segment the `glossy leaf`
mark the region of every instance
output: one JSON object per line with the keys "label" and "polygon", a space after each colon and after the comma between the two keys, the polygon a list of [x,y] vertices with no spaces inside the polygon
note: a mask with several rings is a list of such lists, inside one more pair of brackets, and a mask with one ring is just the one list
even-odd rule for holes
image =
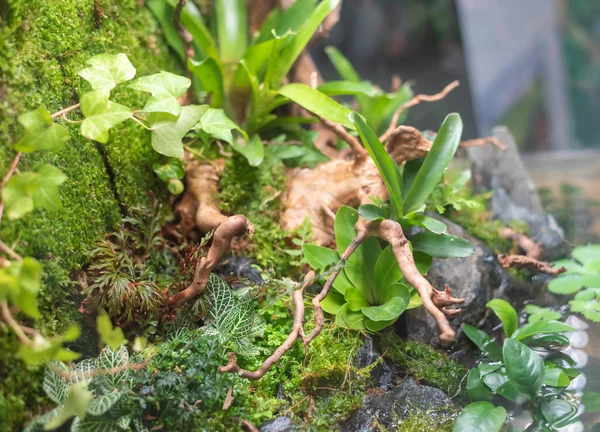
{"label": "glossy leaf", "polygon": [[336,316],[336,324],[341,327],[348,328],[356,330],[365,330],[365,318],[361,311],[356,312],[352,312],[349,308],[347,304],[344,304],[339,310]]}
{"label": "glossy leaf", "polygon": [[503,325],[504,331],[507,337],[511,337],[518,327],[518,316],[516,311],[509,303],[504,300],[500,299],[493,299],[486,304],[486,307],[491,308],[501,321]]}
{"label": "glossy leaf", "polygon": [[389,216],[386,211],[382,208],[373,204],[363,204],[358,208],[358,212],[360,216],[367,220],[381,220],[385,219]]}
{"label": "glossy leaf", "polygon": [[361,78],[352,65],[348,60],[336,47],[332,46],[325,47],[325,51],[335,68],[338,73],[343,79],[347,81],[360,82]]}
{"label": "glossy leaf", "polygon": [[181,107],[177,99],[185,93],[192,83],[189,78],[163,71],[159,73],[138,78],[128,86],[135,90],[151,93],[152,97],[148,100],[142,111],[149,113],[154,112],[166,113],[177,116],[181,113]]}
{"label": "glossy leaf", "polygon": [[250,166],[257,166],[261,164],[264,158],[264,147],[261,139],[259,135],[253,135],[251,139],[246,143],[239,143],[235,141],[232,142],[232,146],[234,150],[241,154],[247,159]]}
{"label": "glossy leaf", "polygon": [[362,313],[368,318],[374,321],[385,321],[394,320],[406,310],[407,303],[400,297],[394,297],[381,305],[375,306],[365,306],[361,308]]}
{"label": "glossy leaf", "polygon": [[544,380],[544,364],[542,358],[524,344],[512,338],[509,338],[504,340],[503,353],[503,357],[506,369],[506,374],[515,390],[521,395],[528,398],[535,398]]}
{"label": "glossy leaf", "polygon": [[498,361],[502,359],[502,353],[500,348],[494,340],[486,333],[478,329],[471,325],[465,324],[462,329],[466,336],[486,355],[489,359],[494,361]]}
{"label": "glossy leaf", "polygon": [[384,147],[370,127],[366,123],[365,119],[360,115],[356,113],[350,113],[349,120],[353,122],[360,136],[362,141],[376,165],[388,190],[390,196],[390,200],[395,211],[396,217],[401,217],[403,213],[403,197],[401,188],[402,178],[399,170],[396,164],[391,158]]}
{"label": "glossy leaf", "polygon": [[416,225],[424,228],[430,231],[435,234],[446,234],[447,230],[446,224],[439,220],[432,217],[420,214],[415,214],[407,218],[402,219],[401,223],[407,223],[412,225]]}
{"label": "glossy leaf", "polygon": [[18,121],[25,127],[26,132],[22,139],[13,146],[15,150],[25,153],[29,153],[35,151],[43,151],[47,150],[54,151],[59,151],[70,138],[69,130],[64,126],[55,123],[43,104],[35,110],[22,114],[18,117]]}
{"label": "glossy leaf", "polygon": [[105,91],[92,91],[83,95],[81,99],[81,110],[85,117],[81,125],[81,134],[85,137],[102,143],[106,143],[109,137],[108,130],[113,127],[129,119],[132,115],[132,110],[125,106],[109,101],[109,93]]}
{"label": "glossy leaf", "polygon": [[354,312],[359,311],[364,307],[369,306],[369,303],[362,292],[358,288],[352,287],[346,290],[344,294],[344,299],[348,305],[348,309]]}
{"label": "glossy leaf", "polygon": [[[185,7],[182,12],[181,19],[182,23],[192,36],[195,49],[200,52],[195,54],[200,54],[200,58],[205,57],[210,57],[214,59],[218,62],[219,56],[217,44],[201,17],[193,2],[187,2]],[[170,18],[172,23],[173,12],[171,13]]]}
{"label": "glossy leaf", "polygon": [[203,89],[210,97],[210,107],[222,108],[224,101],[224,94],[223,79],[220,67],[212,57],[208,57],[199,63],[190,59],[188,61],[188,68],[196,77],[201,84]]}
{"label": "glossy leaf", "polygon": [[545,368],[545,372],[544,379],[543,383],[546,385],[556,387],[566,387],[570,384],[570,380],[566,373],[560,368]]}
{"label": "glossy leaf", "polygon": [[[327,267],[337,264],[340,258],[338,253],[334,250],[312,244],[305,244],[303,247],[303,252],[306,260],[314,270],[321,272]],[[348,288],[353,287],[352,283],[348,279],[343,268],[334,281],[333,287],[343,295]]]}
{"label": "glossy leaf", "polygon": [[316,31],[325,19],[339,4],[339,0],[323,0],[317,6],[285,47],[281,51],[276,61],[275,65],[265,79],[267,88],[272,89],[278,88]]}
{"label": "glossy leaf", "polygon": [[248,21],[248,16],[245,0],[215,0],[214,4],[215,10],[214,16],[216,20],[217,37],[220,57],[224,63],[228,63],[240,60],[247,49]]}
{"label": "glossy leaf", "polygon": [[561,322],[560,321],[539,321],[531,323],[526,324],[519,328],[513,333],[511,337],[517,340],[520,340],[533,335],[547,333],[557,333],[574,331],[575,329],[573,327]]}
{"label": "glossy leaf", "polygon": [[150,10],[160,24],[161,29],[168,44],[179,56],[182,61],[185,61],[186,57],[184,47],[181,38],[173,24],[173,18],[174,8],[165,1],[163,0],[146,0],[145,4]]}
{"label": "glossy leaf", "polygon": [[374,270],[374,283],[378,290],[385,290],[391,285],[401,280],[402,274],[399,267],[390,245],[387,245],[382,251],[377,259]]}
{"label": "glossy leaf", "polygon": [[588,245],[575,247],[572,251],[572,257],[587,267],[587,264],[595,261],[600,260],[600,244],[593,245]]}
{"label": "glossy leaf", "polygon": [[449,114],[444,121],[441,126],[429,152],[428,153],[423,164],[410,188],[406,193],[404,201],[404,212],[408,213],[417,209],[422,205],[440,180],[453,157],[459,145],[462,132],[462,122],[458,114]]}
{"label": "glossy leaf", "polygon": [[474,253],[474,249],[472,244],[468,240],[447,234],[439,235],[429,231],[413,235],[410,239],[414,251],[418,251],[423,252],[435,258],[451,258],[468,257]]}
{"label": "glossy leaf", "polygon": [[196,104],[183,107],[180,116],[177,118],[165,113],[151,113],[149,117],[149,123],[152,129],[152,146],[157,152],[166,156],[180,158],[184,156],[182,139],[198,122],[201,117],[208,109],[207,105],[196,106]]}
{"label": "glossy leaf", "polygon": [[473,401],[490,401],[494,399],[494,395],[489,388],[484,384],[480,369],[477,367],[472,369],[468,372],[467,379],[466,387],[469,398]]}
{"label": "glossy leaf", "polygon": [[334,315],[339,313],[340,308],[346,303],[344,296],[337,291],[331,290],[327,295],[321,302],[321,306],[325,312],[329,313]]}
{"label": "glossy leaf", "polygon": [[548,290],[553,293],[557,294],[568,295],[573,294],[581,290],[584,285],[583,276],[578,274],[566,274],[559,277],[557,277],[551,280],[548,285]]}
{"label": "glossy leaf", "polygon": [[373,332],[377,332],[393,324],[397,319],[397,317],[391,320],[387,321],[374,321],[370,319],[365,317],[365,326],[369,331]]}
{"label": "glossy leaf", "polygon": [[278,92],[281,95],[286,97],[311,112],[332,121],[343,125],[349,128],[354,128],[348,117],[351,111],[326,95],[311,87],[300,83],[293,83],[280,88]]}
{"label": "glossy leaf", "polygon": [[329,96],[350,95],[363,95],[373,97],[381,94],[381,90],[374,86],[370,83],[365,81],[361,82],[345,81],[329,81],[318,86],[317,90]]}
{"label": "glossy leaf", "polygon": [[116,55],[104,54],[97,55],[89,59],[87,63],[89,67],[78,72],[78,75],[88,81],[94,90],[108,92],[114,88],[118,84],[132,79],[137,72],[125,54],[121,53]]}
{"label": "glossy leaf", "polygon": [[578,407],[562,399],[558,398],[551,401],[542,403],[541,410],[543,415],[551,426],[555,428],[561,428],[566,426],[572,422],[576,417],[578,413]]}
{"label": "glossy leaf", "polygon": [[495,407],[492,403],[483,401],[472,403],[466,406],[457,418],[452,432],[498,432],[502,429],[503,425],[506,420],[506,410],[502,407]]}

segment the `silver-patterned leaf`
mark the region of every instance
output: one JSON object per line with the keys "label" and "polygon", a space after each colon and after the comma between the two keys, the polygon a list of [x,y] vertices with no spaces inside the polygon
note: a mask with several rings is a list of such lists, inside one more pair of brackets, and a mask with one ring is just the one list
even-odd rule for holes
{"label": "silver-patterned leaf", "polygon": [[49,398],[54,402],[58,404],[62,403],[66,398],[68,394],[68,384],[65,378],[60,375],[58,371],[68,372],[67,366],[61,362],[51,362],[46,368],[44,377],[43,386],[44,390]]}
{"label": "silver-patterned leaf", "polygon": [[77,417],[73,422],[71,426],[71,432],[120,432],[120,431],[116,424],[111,420],[102,418],[87,416],[84,421]]}
{"label": "silver-patterned leaf", "polygon": [[132,415],[124,415],[120,417],[119,417],[116,422],[118,427],[123,430],[130,430],[131,416]]}
{"label": "silver-patterned leaf", "polygon": [[[126,346],[121,345],[118,349],[114,350],[109,347],[103,348],[98,358],[98,367],[102,369],[112,370],[125,367],[129,362],[129,356]],[[112,373],[104,375],[104,376],[110,384],[116,387],[121,382],[127,378],[129,371],[125,369],[117,373]]]}
{"label": "silver-patterned leaf", "polygon": [[118,391],[118,392],[109,393],[98,397],[94,398],[87,408],[87,412],[92,415],[96,416],[100,416],[104,414],[110,410],[120,399],[123,395],[123,393]]}
{"label": "silver-patterned leaf", "polygon": [[97,358],[88,358],[90,359],[85,359],[77,363],[71,372],[71,383],[73,384],[81,382],[90,382],[95,372],[98,367]]}

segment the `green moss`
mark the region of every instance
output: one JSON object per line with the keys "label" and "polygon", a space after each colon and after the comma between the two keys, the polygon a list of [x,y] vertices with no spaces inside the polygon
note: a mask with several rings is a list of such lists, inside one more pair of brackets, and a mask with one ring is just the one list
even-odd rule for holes
{"label": "green moss", "polygon": [[452,432],[455,421],[456,414],[452,415],[446,412],[442,413],[439,413],[434,410],[432,411],[420,411],[414,412],[405,418],[398,421],[395,431],[400,432],[428,432],[432,431],[441,432]]}
{"label": "green moss", "polygon": [[289,236],[279,225],[279,216],[282,210],[282,204],[280,198],[285,191],[285,182],[286,178],[283,164],[274,158],[266,157],[263,163],[257,167],[250,167],[245,158],[237,154],[228,160],[219,182],[220,191],[221,209],[226,213],[236,213],[245,214],[254,225],[256,229],[252,242],[251,254],[261,266],[274,270],[279,275],[289,276],[293,268],[290,255],[285,252],[289,247],[287,243]]}
{"label": "green moss", "polygon": [[[330,430],[331,426],[345,418],[350,412],[359,407],[369,382],[370,371],[373,366],[357,370],[352,361],[362,343],[360,333],[347,331],[327,324],[322,332],[305,350],[300,342],[296,342],[293,346],[271,370],[259,381],[251,383],[246,404],[250,420],[255,424],[259,424],[278,415],[287,415],[295,422],[302,425],[302,430]],[[240,365],[252,370],[258,368],[266,356],[271,354],[285,339],[289,333],[292,323],[290,312],[291,302],[286,299],[278,301],[266,309],[264,315],[266,322],[265,335],[259,343],[265,351],[265,356],[249,359],[240,359]],[[306,322],[310,324],[311,318],[307,313]],[[308,324],[304,331],[311,332]]]}
{"label": "green moss", "polygon": [[386,348],[388,357],[401,368],[409,374],[418,380],[440,389],[450,396],[456,394],[459,390],[461,382],[467,373],[467,369],[458,363],[439,353],[429,346],[421,343],[410,341],[406,341],[402,339],[392,331],[388,331],[381,336],[381,345]]}
{"label": "green moss", "polygon": [[[67,1],[45,0],[9,0],[0,4],[0,133],[0,172],[5,172],[14,157],[11,145],[19,140],[22,132],[16,120],[18,115],[45,103],[50,113],[74,104],[89,87],[76,75],[90,57],[102,53],[126,53],[140,75],[157,72],[162,69],[178,72],[177,64],[163,41],[155,37],[157,26],[149,11],[135,0],[77,0]],[[103,235],[117,226],[121,217],[120,204],[126,207],[141,203],[147,190],[165,189],[150,168],[159,156],[151,149],[149,133],[132,122],[120,126],[111,132],[111,142],[103,146],[83,138],[76,126],[68,125],[72,137],[61,152],[25,155],[19,167],[22,171],[34,169],[42,163],[53,163],[68,176],[68,181],[60,187],[63,210],[52,212],[37,210],[18,221],[3,220],[0,236],[6,243],[15,244],[17,252],[42,260],[44,267],[44,286],[40,297],[43,331],[50,334],[60,331],[77,317],[77,289],[70,284],[69,272],[86,264],[86,254]],[[18,429],[25,407],[32,409],[40,387],[28,385],[10,351],[1,349],[0,362],[12,362],[9,371],[15,376],[7,377],[16,387],[1,389],[2,411],[11,413],[11,420],[0,424],[12,430]],[[141,106],[146,96],[125,91],[115,95],[121,103],[135,107]],[[19,400],[9,394],[20,394]]]}

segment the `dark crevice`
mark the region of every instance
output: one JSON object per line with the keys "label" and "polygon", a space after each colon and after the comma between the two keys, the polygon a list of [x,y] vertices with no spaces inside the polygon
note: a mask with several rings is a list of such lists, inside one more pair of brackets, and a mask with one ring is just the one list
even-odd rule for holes
{"label": "dark crevice", "polygon": [[108,156],[105,149],[101,144],[94,141],[97,150],[101,156],[104,166],[109,178],[110,187],[117,202],[119,206],[120,212],[122,217],[127,217],[127,210],[121,199],[116,185],[115,174],[113,168],[108,159]]}

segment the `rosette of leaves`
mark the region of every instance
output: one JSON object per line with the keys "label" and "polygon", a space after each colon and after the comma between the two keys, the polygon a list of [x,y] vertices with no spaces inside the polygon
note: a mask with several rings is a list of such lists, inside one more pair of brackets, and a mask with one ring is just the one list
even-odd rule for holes
{"label": "rosette of leaves", "polygon": [[600,322],[600,245],[594,244],[595,245],[577,246],[572,251],[572,260],[560,260],[555,263],[556,267],[566,266],[567,271],[550,281],[548,285],[548,290],[554,294],[569,295],[575,294],[574,299],[568,302],[572,311],[581,313],[588,319],[596,322]]}
{"label": "rosette of leaves", "polygon": [[[382,249],[378,239],[374,237],[367,238],[356,250],[345,263],[340,263],[340,256],[356,235],[354,226],[358,219],[358,210],[343,205],[337,212],[334,226],[336,238],[337,251],[312,244],[304,244],[303,250],[306,261],[317,271],[331,270],[333,266],[344,265],[333,285],[333,289],[320,304],[326,312],[336,315],[336,323],[342,327],[360,330],[378,331],[394,323],[405,310],[421,305],[419,296],[404,280],[395,258],[389,245]],[[415,262],[420,272],[425,273],[431,263],[431,257],[423,253],[415,252]]]}
{"label": "rosette of leaves", "polygon": [[463,325],[464,334],[480,349],[484,357],[477,366],[469,371],[466,383],[467,393],[472,403],[466,407],[458,418],[454,432],[481,431],[492,432],[501,430],[506,419],[506,411],[494,404],[502,401],[503,406],[519,406],[526,401],[538,425],[552,431],[572,423],[576,420],[579,408],[578,404],[567,389],[572,379],[580,374],[575,368],[576,361],[560,351],[569,343],[564,333],[574,331],[574,328],[562,322],[554,320],[555,314],[545,314],[541,307],[535,311],[537,317],[520,327],[516,310],[507,301],[495,299],[487,303],[502,322],[505,337],[501,347],[490,335],[470,325]]}
{"label": "rosette of leaves", "polygon": [[70,429],[73,432],[95,431],[114,432],[126,430],[147,431],[142,422],[141,413],[128,399],[128,395],[131,391],[131,371],[126,368],[130,361],[128,350],[123,344],[114,349],[109,347],[103,348],[98,357],[86,359],[70,367],[60,362],[53,362],[46,365],[43,387],[49,399],[56,403],[57,407],[34,420],[24,431],[31,432],[57,429],[74,417]]}

